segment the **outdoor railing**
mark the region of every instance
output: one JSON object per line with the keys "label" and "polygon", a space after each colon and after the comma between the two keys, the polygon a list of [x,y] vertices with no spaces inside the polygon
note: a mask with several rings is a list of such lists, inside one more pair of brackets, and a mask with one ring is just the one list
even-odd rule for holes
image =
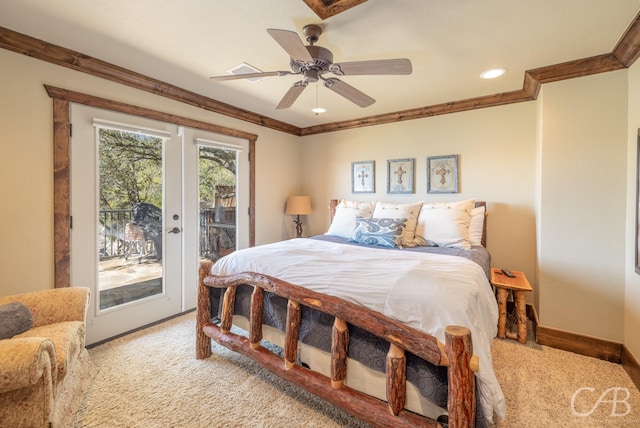
{"label": "outdoor railing", "polygon": [[[235,219],[235,208],[220,208],[216,209],[200,209],[199,224],[200,257],[212,260],[216,260],[227,252],[234,249],[236,232]],[[132,211],[128,209],[120,209],[116,210],[99,210],[99,249],[100,261],[115,257],[124,257],[131,249],[133,243],[129,241],[126,232],[126,225],[132,221]],[[146,255],[155,257],[155,249],[150,242],[146,242],[150,250]]]}
{"label": "outdoor railing", "polygon": [[131,221],[133,212],[129,209],[122,209],[118,210],[99,210],[99,247],[100,261],[107,258],[124,256],[125,246],[125,225]]}

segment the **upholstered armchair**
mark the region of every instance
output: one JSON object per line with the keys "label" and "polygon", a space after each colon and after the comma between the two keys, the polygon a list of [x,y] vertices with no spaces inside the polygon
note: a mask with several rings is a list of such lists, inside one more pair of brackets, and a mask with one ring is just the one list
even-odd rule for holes
{"label": "upholstered armchair", "polygon": [[[0,330],[5,338],[0,338],[0,428],[11,427],[68,427],[80,405],[90,379],[91,366],[85,346],[85,321],[89,295],[88,288],[68,287],[0,297],[0,311],[5,310],[4,317],[0,317]],[[29,324],[19,326],[19,330],[28,330],[15,334],[6,328],[12,328],[16,320],[23,319],[23,314]]]}

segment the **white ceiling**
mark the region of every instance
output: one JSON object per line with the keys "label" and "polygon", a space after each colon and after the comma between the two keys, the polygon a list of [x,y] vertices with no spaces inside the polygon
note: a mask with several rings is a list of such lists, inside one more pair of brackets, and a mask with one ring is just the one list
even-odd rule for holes
{"label": "white ceiling", "polygon": [[[301,128],[521,89],[526,70],[611,52],[640,9],[640,0],[371,0],[323,21],[301,0],[0,0],[0,26],[74,50],[203,95]],[[378,101],[364,110],[322,86],[317,89],[319,104],[329,111],[316,116],[311,110],[316,104],[316,87],[309,86],[290,109],[276,111],[275,106],[299,76],[268,77],[258,81],[243,80],[211,82],[209,76],[226,74],[227,70],[245,61],[263,71],[289,70],[289,57],[265,29],[276,28],[296,31],[301,35],[303,25],[320,24],[325,31],[316,44],[332,50],[335,62],[391,58],[409,58],[414,66],[410,76],[345,76],[340,78]],[[480,72],[493,67],[506,67],[509,73],[498,79],[487,81],[479,78]]]}

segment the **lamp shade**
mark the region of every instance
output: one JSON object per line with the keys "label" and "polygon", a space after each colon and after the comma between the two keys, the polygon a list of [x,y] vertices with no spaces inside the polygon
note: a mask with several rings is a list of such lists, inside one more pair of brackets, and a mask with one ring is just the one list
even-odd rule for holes
{"label": "lamp shade", "polygon": [[285,214],[290,215],[307,215],[312,213],[311,202],[309,196],[290,196],[287,200]]}

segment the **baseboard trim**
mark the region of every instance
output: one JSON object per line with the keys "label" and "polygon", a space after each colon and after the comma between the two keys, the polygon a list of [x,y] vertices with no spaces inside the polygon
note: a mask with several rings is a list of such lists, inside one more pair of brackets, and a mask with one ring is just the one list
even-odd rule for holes
{"label": "baseboard trim", "polygon": [[622,345],[623,350],[622,355],[622,366],[630,377],[638,389],[640,389],[640,363],[626,345]]}
{"label": "baseboard trim", "polygon": [[623,344],[563,330],[542,326],[539,324],[535,308],[527,306],[527,312],[534,325],[536,341],[538,344],[576,353],[582,355],[620,364],[629,376],[638,389],[640,389],[640,363],[628,347]]}
{"label": "baseboard trim", "polygon": [[620,343],[566,331],[543,326],[538,324],[536,330],[536,343],[567,351],[620,364],[623,360],[623,345]]}

